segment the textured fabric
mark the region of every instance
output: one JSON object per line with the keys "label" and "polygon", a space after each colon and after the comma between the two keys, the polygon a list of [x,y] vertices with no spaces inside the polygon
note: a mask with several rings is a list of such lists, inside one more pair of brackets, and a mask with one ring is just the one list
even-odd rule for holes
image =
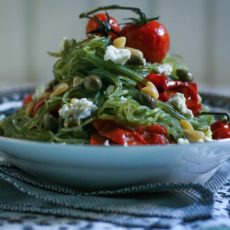
{"label": "textured fabric", "polygon": [[72,188],[56,185],[47,184],[29,176],[13,166],[3,162],[0,165],[0,209],[4,210],[55,215],[69,217],[74,217],[111,222],[117,224],[128,226],[140,226],[145,227],[155,225],[160,216],[163,225],[167,225],[168,222],[178,220],[189,221],[197,219],[207,218],[210,216],[213,204],[213,193],[227,178],[225,171],[220,171],[204,186],[193,184],[151,184],[133,187],[110,191],[89,192],[85,193]]}

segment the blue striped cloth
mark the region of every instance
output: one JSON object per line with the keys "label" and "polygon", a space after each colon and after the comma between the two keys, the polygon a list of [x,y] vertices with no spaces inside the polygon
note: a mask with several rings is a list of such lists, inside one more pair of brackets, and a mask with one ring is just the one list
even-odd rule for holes
{"label": "blue striped cloth", "polygon": [[203,186],[196,184],[150,184],[109,191],[85,192],[81,192],[74,188],[67,187],[43,182],[28,175],[6,162],[1,161],[0,166],[0,210],[21,212],[36,213],[95,220],[109,222],[125,226],[140,227],[147,227],[151,226],[161,219],[161,226],[168,226],[175,221],[190,221],[200,219],[209,218],[211,214],[213,203],[213,194],[227,179],[227,174],[226,170],[219,170],[214,177]]}

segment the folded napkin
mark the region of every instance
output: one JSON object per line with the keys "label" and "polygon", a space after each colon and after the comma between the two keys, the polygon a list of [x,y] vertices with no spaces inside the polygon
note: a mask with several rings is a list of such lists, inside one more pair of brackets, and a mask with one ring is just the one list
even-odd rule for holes
{"label": "folded napkin", "polygon": [[0,210],[20,212],[34,213],[84,219],[103,221],[130,227],[170,226],[174,221],[189,221],[211,217],[213,202],[213,194],[227,179],[227,174],[226,170],[220,170],[203,186],[196,184],[162,184],[160,183],[137,186],[109,191],[85,192],[80,191],[74,188],[47,183],[38,180],[28,175],[9,163],[2,160],[0,163]]}

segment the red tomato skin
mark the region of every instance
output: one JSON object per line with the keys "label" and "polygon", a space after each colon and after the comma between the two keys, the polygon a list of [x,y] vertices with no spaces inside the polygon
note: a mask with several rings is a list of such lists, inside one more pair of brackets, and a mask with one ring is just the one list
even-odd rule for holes
{"label": "red tomato skin", "polygon": [[121,145],[141,145],[146,144],[145,140],[137,133],[133,131],[124,129],[118,124],[115,122],[107,120],[106,120],[99,119],[94,121],[93,125],[96,130],[100,136],[104,137],[104,138],[108,139],[114,143]]}
{"label": "red tomato skin", "polygon": [[[99,27],[99,25],[97,21],[92,19],[90,19],[87,24],[86,27],[86,33],[89,33],[98,29]],[[109,23],[112,29],[116,31],[118,33],[120,32],[120,28],[118,23],[115,18],[114,18],[110,16],[109,15],[110,21],[109,19]],[[96,14],[96,16],[101,22],[105,22],[107,21],[107,17],[106,14],[102,13],[98,13],[100,14]],[[117,35],[113,33],[109,33],[110,36],[111,34],[112,40],[116,38],[117,36]]]}
{"label": "red tomato skin", "polygon": [[33,96],[34,95],[30,94],[26,96],[25,96],[23,100],[23,105],[25,105],[29,103],[33,100]]}
{"label": "red tomato skin", "polygon": [[212,139],[218,140],[216,139],[221,139],[230,138],[230,129],[223,128],[220,128],[216,129],[213,133],[212,137],[214,138]]}
{"label": "red tomato skin", "polygon": [[152,135],[152,139],[148,142],[151,144],[160,145],[169,144],[169,142],[167,138],[163,135],[161,134],[155,133]]}
{"label": "red tomato skin", "polygon": [[214,132],[218,129],[220,128],[223,129],[229,129],[230,127],[228,123],[225,121],[219,120],[215,122],[211,125],[211,131]]}
{"label": "red tomato skin", "polygon": [[219,139],[221,139],[230,138],[230,124],[226,121],[220,120],[218,120],[211,125],[211,130],[213,133],[212,138],[216,140]]}
{"label": "red tomato skin", "polygon": [[153,63],[156,62],[161,62],[164,58],[168,52],[170,47],[170,40],[169,33],[166,28],[162,24],[155,20],[153,20],[143,25],[139,25],[129,24],[122,29],[121,31],[121,35],[125,36],[127,40],[126,42],[126,46],[138,49],[142,51],[146,60]]}
{"label": "red tomato skin", "polygon": [[159,74],[151,73],[146,77],[149,80],[156,86],[159,93],[159,100],[166,102],[177,92],[184,94],[184,95],[186,99],[186,104],[188,108],[188,109],[192,110],[192,111],[195,116],[199,114],[202,108],[202,106],[200,102],[199,103],[197,83],[191,82],[184,82],[172,80],[170,80],[167,76]]}
{"label": "red tomato skin", "polygon": [[139,133],[145,140],[148,144],[169,144],[169,141],[167,137],[168,135],[167,129],[163,126],[162,125],[154,124],[155,125],[142,126],[138,126],[140,127],[136,128],[137,133]]}
{"label": "red tomato skin", "polygon": [[106,139],[107,138],[105,138],[98,133],[96,132],[94,133],[92,133],[90,139],[90,145],[103,145],[105,143]]}

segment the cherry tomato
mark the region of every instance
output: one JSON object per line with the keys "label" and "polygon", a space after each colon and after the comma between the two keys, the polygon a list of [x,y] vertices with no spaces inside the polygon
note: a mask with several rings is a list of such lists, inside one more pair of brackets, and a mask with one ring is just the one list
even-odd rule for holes
{"label": "cherry tomato", "polygon": [[[94,121],[93,125],[100,136],[104,137],[109,140],[116,144],[125,145],[141,145],[146,144],[146,142],[137,132],[130,130],[125,129],[115,122],[107,120],[97,119],[99,120]],[[95,140],[94,136],[93,138],[92,136],[92,143],[94,139]]]}
{"label": "cherry tomato", "polygon": [[215,140],[217,139],[221,139],[230,138],[230,129],[222,128],[218,128],[218,129],[214,131],[212,136],[214,140],[215,138]]}
{"label": "cherry tomato", "polygon": [[133,24],[129,24],[122,28],[121,33],[121,35],[126,37],[127,40],[126,45],[127,46],[138,49],[142,51],[146,60],[153,63],[156,62],[161,62],[164,58],[168,52],[170,47],[170,39],[169,34],[167,30],[162,24],[155,20],[152,20],[143,25]]}
{"label": "cherry tomato", "polygon": [[33,100],[33,96],[34,95],[30,94],[26,96],[25,96],[23,100],[23,105],[25,105],[29,103]]}
{"label": "cherry tomato", "polygon": [[[120,31],[120,28],[118,23],[115,18],[112,17],[104,13],[100,13],[95,15],[95,17],[97,17],[97,19],[91,18],[88,22],[86,26],[86,32],[89,33],[94,33],[100,35],[107,35],[104,33],[109,32],[108,35],[110,35],[113,39],[117,38]],[[96,20],[98,19],[101,23],[102,21],[103,25],[99,25],[101,24]],[[108,18],[109,16],[109,20]]]}
{"label": "cherry tomato", "polygon": [[90,140],[90,144],[95,145],[100,145],[104,143],[106,139],[112,144],[126,145],[131,146],[137,145],[158,144],[167,144],[169,143],[167,130],[164,126],[156,124],[152,125],[142,126],[140,126],[134,130],[133,129],[125,128],[113,121],[98,119],[97,120],[93,122],[93,125],[96,131],[96,132],[92,134]]}
{"label": "cherry tomato", "polygon": [[166,102],[177,92],[184,94],[184,95],[186,99],[186,104],[188,109],[192,110],[192,111],[194,115],[198,115],[200,112],[202,107],[198,97],[198,91],[197,84],[193,82],[184,82],[172,80],[167,77],[167,76],[160,74],[150,73],[146,78],[149,80],[156,86],[159,93],[159,100]]}
{"label": "cherry tomato", "polygon": [[211,125],[211,131],[213,132],[213,136],[212,134],[213,139],[219,139],[230,138],[230,124],[226,121],[219,120],[215,122]]}
{"label": "cherry tomato", "polygon": [[169,142],[168,138],[167,137],[168,135],[167,130],[164,126],[156,124],[152,125],[144,126],[137,127],[136,130],[145,140],[148,144],[168,144]]}
{"label": "cherry tomato", "polygon": [[219,120],[215,122],[211,125],[211,131],[214,132],[218,129],[220,128],[223,129],[230,129],[230,127],[228,123],[226,122],[228,121]]}
{"label": "cherry tomato", "polygon": [[94,132],[96,133],[92,133],[90,139],[90,144],[93,145],[103,145],[105,143],[106,139],[106,138],[102,136],[98,133]]}

